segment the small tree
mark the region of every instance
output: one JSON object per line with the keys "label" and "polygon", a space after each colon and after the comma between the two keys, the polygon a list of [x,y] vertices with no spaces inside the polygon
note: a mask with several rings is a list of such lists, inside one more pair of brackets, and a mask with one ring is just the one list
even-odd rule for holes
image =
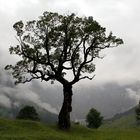
{"label": "small tree", "polygon": [[36,121],[40,120],[37,112],[36,113],[36,109],[32,106],[26,106],[22,108],[19,112],[16,118],[19,119],[32,120]]}
{"label": "small tree", "polygon": [[[13,26],[17,33],[17,38],[20,44],[16,46],[11,46],[9,50],[10,54],[14,54],[19,55],[21,59],[14,65],[8,65],[4,68],[7,70],[12,70],[12,75],[16,80],[16,84],[29,82],[35,79],[41,79],[41,81],[47,82],[51,80],[52,82],[55,80],[62,84],[63,88],[63,93],[64,97],[63,104],[58,117],[58,124],[60,128],[66,129],[70,129],[70,113],[72,110],[72,96],[73,94],[72,89],[73,85],[81,80],[86,79],[92,80],[95,75],[92,75],[95,70],[95,64],[92,62],[97,58],[101,58],[99,54],[101,50],[108,48],[116,47],[123,43],[122,39],[118,38],[112,34],[112,32],[106,35],[106,29],[91,17],[78,17],[73,13],[69,15],[61,15],[57,13],[48,12],[44,12],[42,16],[37,20],[29,21],[25,24],[21,21],[17,22]],[[66,77],[66,74],[71,74],[71,78]]]}
{"label": "small tree", "polygon": [[138,106],[135,110],[136,114],[136,118],[137,124],[140,124],[140,100]]}
{"label": "small tree", "polygon": [[99,114],[101,113],[97,111],[97,110],[93,108],[91,109],[90,110],[86,117],[86,120],[88,124],[87,126],[90,128],[98,128],[102,123],[103,117]]}

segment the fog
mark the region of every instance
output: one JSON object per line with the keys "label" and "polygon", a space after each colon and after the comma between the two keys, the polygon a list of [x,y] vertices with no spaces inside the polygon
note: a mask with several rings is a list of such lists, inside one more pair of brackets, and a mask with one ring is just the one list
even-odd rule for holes
{"label": "fog", "polygon": [[118,48],[108,49],[102,52],[100,56],[105,56],[103,60],[98,60],[95,62],[96,66],[95,77],[92,81],[84,80],[80,82],[73,87],[73,109],[72,118],[75,119],[80,118],[84,118],[86,114],[91,107],[94,107],[101,111],[102,114],[106,117],[110,117],[119,112],[122,112],[136,105],[140,98],[140,81],[139,79],[140,75],[139,70],[140,72],[140,61],[139,57],[140,51],[140,38],[139,40],[140,32],[140,15],[138,14],[140,11],[139,5],[140,1],[136,0],[131,1],[125,0],[105,0],[107,1],[99,0],[66,0],[21,0],[23,1],[15,0],[0,0],[0,15],[1,19],[0,26],[0,91],[0,105],[10,108],[14,104],[15,106],[19,106],[27,101],[38,104],[41,107],[49,111],[54,113],[58,113],[61,107],[63,96],[62,92],[63,88],[60,84],[56,82],[52,85],[49,83],[38,81],[34,81],[30,83],[22,85],[14,86],[14,81],[10,74],[4,71],[5,65],[15,63],[18,59],[18,57],[10,55],[8,50],[10,46],[18,43],[15,37],[16,34],[12,27],[15,22],[22,20],[25,22],[29,20],[36,19],[45,11],[49,11],[58,12],[62,14],[67,13],[75,12],[79,16],[92,16],[103,26],[107,28],[107,32],[112,31],[116,36],[120,37],[124,40],[124,44]]}

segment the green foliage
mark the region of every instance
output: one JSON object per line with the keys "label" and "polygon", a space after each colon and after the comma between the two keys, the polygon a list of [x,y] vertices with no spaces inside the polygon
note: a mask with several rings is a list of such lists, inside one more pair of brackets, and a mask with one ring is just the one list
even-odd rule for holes
{"label": "green foliage", "polygon": [[40,120],[38,115],[34,107],[32,106],[26,106],[22,108],[19,112],[16,118],[19,119],[32,120],[36,121]]}
{"label": "green foliage", "polygon": [[71,85],[74,84],[80,80],[85,78],[92,79],[84,74],[92,74],[95,70],[95,66],[92,61],[96,58],[100,58],[100,51],[106,48],[116,47],[123,43],[122,39],[118,38],[112,34],[112,32],[108,35],[106,35],[106,29],[100,25],[97,21],[92,18],[94,17],[78,17],[73,13],[69,15],[63,15],[56,13],[48,12],[44,12],[42,16],[40,16],[38,20],[29,21],[24,24],[22,20],[14,24],[13,27],[17,33],[17,38],[20,44],[16,46],[11,46],[9,50],[11,54],[15,54],[21,57],[21,60],[13,66],[9,65],[4,68],[7,70],[12,70],[12,76],[16,79],[16,83],[22,83],[29,82],[34,79],[40,79],[46,81],[52,81],[56,80],[63,84],[65,80],[66,82],[65,76],[68,72],[73,73],[73,80],[69,82]]}
{"label": "green foliage", "polygon": [[99,114],[101,113],[97,111],[97,110],[93,108],[91,109],[90,110],[86,117],[86,120],[88,124],[87,126],[90,128],[98,128],[102,123],[103,117]]}

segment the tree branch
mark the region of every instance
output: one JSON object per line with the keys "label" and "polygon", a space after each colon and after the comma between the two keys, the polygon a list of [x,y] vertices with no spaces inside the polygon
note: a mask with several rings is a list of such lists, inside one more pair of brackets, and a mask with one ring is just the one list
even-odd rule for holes
{"label": "tree branch", "polygon": [[47,33],[46,31],[46,34],[45,41],[44,45],[47,55],[48,62],[50,63],[50,58],[48,46],[49,39]]}
{"label": "tree branch", "polygon": [[76,52],[76,51],[82,43],[83,39],[82,37],[79,43],[75,48],[71,57],[71,65],[73,70],[74,78],[76,76],[76,72],[74,64],[74,59]]}
{"label": "tree branch", "polygon": [[49,62],[45,62],[41,61],[42,60],[37,57],[31,57],[31,54],[29,57],[28,53],[27,55],[24,49],[25,46],[26,48],[26,44],[21,41],[20,45],[21,43],[21,52],[23,56],[29,59],[38,63],[46,66],[50,66],[52,70],[52,71],[56,73],[56,69],[55,69],[53,64]]}
{"label": "tree branch", "polygon": [[39,79],[39,77],[33,77],[29,79],[27,79],[21,83],[25,83],[30,82],[35,79]]}
{"label": "tree branch", "polygon": [[63,66],[63,69],[70,70],[73,68],[71,67],[67,67]]}
{"label": "tree branch", "polygon": [[92,80],[95,76],[96,75],[92,76],[94,77],[84,76],[80,78],[79,79],[79,80],[86,79]]}

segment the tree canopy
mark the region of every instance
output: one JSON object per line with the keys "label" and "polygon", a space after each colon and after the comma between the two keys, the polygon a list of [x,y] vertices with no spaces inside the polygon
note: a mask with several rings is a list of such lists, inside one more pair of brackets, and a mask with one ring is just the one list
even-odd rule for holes
{"label": "tree canopy", "polygon": [[21,21],[17,22],[13,26],[17,33],[17,38],[20,44],[16,46],[9,48],[11,54],[16,54],[21,56],[21,60],[17,62],[15,66],[9,65],[6,66],[6,69],[12,69],[14,78],[16,79],[16,83],[23,83],[28,82],[34,79],[40,79],[46,81],[52,80],[56,80],[63,84],[64,84],[66,80],[64,77],[70,70],[73,75],[73,79],[69,83],[74,84],[80,80],[87,78],[91,80],[93,76],[89,77],[88,73],[93,73],[95,70],[95,66],[93,62],[94,58],[100,58],[99,52],[106,48],[115,47],[123,43],[122,39],[116,37],[110,31],[109,35],[106,35],[106,29],[103,27],[96,21],[91,17],[78,17],[73,13],[69,15],[61,15],[57,13],[44,12],[42,17],[41,15],[38,20],[29,21],[25,24]]}

